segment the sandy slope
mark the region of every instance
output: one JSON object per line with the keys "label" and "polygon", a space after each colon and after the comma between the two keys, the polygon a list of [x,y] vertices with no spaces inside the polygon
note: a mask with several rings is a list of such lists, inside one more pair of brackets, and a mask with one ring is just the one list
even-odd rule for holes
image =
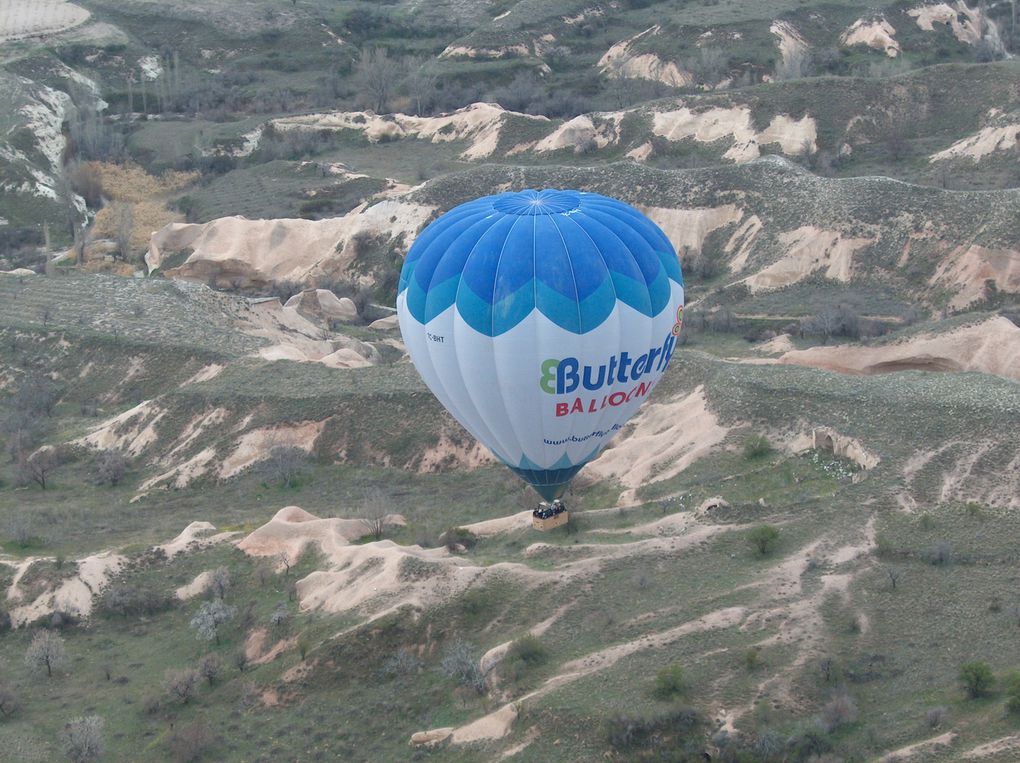
{"label": "sandy slope", "polygon": [[843,345],[788,351],[778,359],[780,363],[809,366],[843,373],[858,374],[871,374],[910,370],[943,371],[975,371],[1003,376],[1020,381],[1020,329],[1005,317],[995,317],[979,323],[941,334],[922,334],[895,343],[875,346]]}

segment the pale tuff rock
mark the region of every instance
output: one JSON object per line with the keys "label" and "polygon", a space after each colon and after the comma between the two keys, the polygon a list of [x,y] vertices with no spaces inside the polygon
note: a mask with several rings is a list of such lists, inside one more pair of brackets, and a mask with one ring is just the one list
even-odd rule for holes
{"label": "pale tuff rock", "polygon": [[820,427],[799,434],[792,438],[788,444],[789,449],[795,453],[811,450],[827,451],[838,457],[849,459],[865,470],[874,468],[881,460],[879,456],[869,450],[858,440],[844,435],[828,427]]}
{"label": "pale tuff rock", "polygon": [[234,450],[222,463],[219,472],[219,477],[225,479],[235,476],[254,464],[269,458],[273,448],[281,446],[298,448],[308,453],[312,452],[315,442],[325,425],[324,421],[310,421],[266,427],[250,430],[239,437]]}
{"label": "pale tuff rock", "polygon": [[994,108],[987,113],[987,125],[973,134],[957,141],[947,148],[931,156],[928,161],[933,162],[962,158],[969,159],[978,162],[994,153],[1020,149],[1020,112],[1015,112],[1005,115],[998,109]]}
{"label": "pale tuff rock", "polygon": [[982,322],[939,334],[921,334],[894,343],[868,346],[864,345],[849,345],[826,347],[816,347],[804,350],[790,350],[779,359],[779,363],[809,366],[848,374],[872,374],[911,370],[962,372],[973,371],[994,374],[1020,381],[1020,329],[1005,317],[995,317]]}
{"label": "pale tuff rock", "polygon": [[[360,519],[330,518],[321,519],[296,506],[288,506],[278,511],[268,523],[257,529],[238,543],[238,548],[250,556],[279,558],[283,554],[291,564],[295,562],[309,546],[317,546],[322,553],[332,559],[343,553],[341,549],[367,534],[369,526]],[[404,518],[397,514],[391,514],[384,517],[384,524],[391,526],[404,524]]]}
{"label": "pale tuff rock", "polygon": [[324,289],[309,289],[293,296],[284,304],[284,309],[294,309],[308,317],[319,320],[335,320],[350,322],[357,320],[358,316],[357,308],[352,300],[346,297],[339,298],[331,291]]}
{"label": "pale tuff rock", "polygon": [[181,383],[182,387],[189,385],[211,380],[220,374],[224,370],[225,366],[221,364],[214,363],[205,366],[187,380]]}
{"label": "pale tuff rock", "polygon": [[777,38],[777,43],[783,63],[788,64],[793,60],[803,55],[810,47],[796,28],[786,21],[774,21],[770,27],[771,34]]}
{"label": "pale tuff rock", "polygon": [[986,282],[992,282],[998,291],[1013,294],[1020,293],[1020,252],[1010,249],[992,249],[976,245],[960,246],[942,260],[930,281],[931,285],[944,287],[956,292],[949,304],[953,309],[961,309],[986,296],[985,291]]}
{"label": "pale tuff rock", "polygon": [[[78,560],[76,573],[71,577],[61,581],[57,587],[38,596],[34,601],[10,609],[11,622],[14,627],[21,626],[58,611],[77,614],[82,617],[88,617],[92,610],[95,599],[126,562],[127,558],[111,551],[107,551]],[[27,570],[27,566],[21,570],[22,575]],[[9,590],[7,598],[11,598]]]}
{"label": "pale tuff rock", "polygon": [[643,79],[660,82],[672,87],[688,87],[695,84],[694,74],[681,70],[674,62],[664,61],[653,53],[635,54],[631,51],[632,45],[645,37],[653,37],[659,34],[660,26],[656,25],[632,37],[615,44],[601,57],[597,65],[602,72],[611,78],[622,79]]}
{"label": "pale tuff rock", "polygon": [[767,355],[782,354],[791,352],[796,349],[789,334],[780,334],[772,339],[756,346],[754,351]]}
{"label": "pale tuff rock", "polygon": [[687,209],[681,209],[639,206],[638,208],[662,229],[678,253],[688,252],[700,252],[706,238],[715,230],[741,221],[744,212],[732,203],[718,207]]}
{"label": "pale tuff rock", "polygon": [[[322,324],[328,324],[329,318],[320,312],[318,321],[314,323],[293,305],[289,307],[282,306],[278,300],[273,299],[252,303],[252,310],[239,316],[239,329],[245,333],[269,340],[271,344],[258,350],[258,355],[267,361],[288,360],[298,362],[317,362],[335,368],[358,368],[376,364],[381,359],[378,350],[372,345],[342,334],[331,335],[329,339],[322,339]],[[344,300],[332,300],[323,294],[322,300],[332,309],[344,309]],[[317,311],[322,309],[319,297],[313,293],[310,301]]]}
{"label": "pale tuff rock", "polygon": [[378,237],[390,240],[403,236],[408,240],[420,229],[433,211],[431,207],[390,199],[368,206],[361,206],[340,217],[321,220],[287,219],[251,220],[241,217],[227,217],[200,224],[171,223],[152,235],[145,261],[150,273],[160,268],[166,259],[177,253],[192,250],[183,263],[166,271],[167,276],[212,283],[225,288],[247,288],[283,280],[306,281],[319,277],[333,276],[347,272],[358,255],[358,242],[365,237]]}
{"label": "pale tuff rock", "polygon": [[189,524],[179,535],[167,543],[155,546],[153,550],[166,555],[170,559],[193,548],[197,549],[220,543],[230,539],[238,534],[234,532],[227,532],[217,533],[217,528],[212,524],[206,521],[194,521]]}
{"label": "pale tuff rock", "polygon": [[775,143],[780,145],[784,153],[791,155],[800,155],[807,151],[812,153],[817,150],[817,125],[813,118],[806,115],[797,121],[783,114],[774,117],[767,128],[760,133],[754,128],[750,109],[742,106],[727,108],[715,107],[697,113],[682,105],[674,111],[654,113],[653,133],[676,143],[689,138],[706,144],[729,138],[734,144],[724,153],[723,157],[739,163],[750,161],[760,157],[760,146]]}
{"label": "pale tuff rock", "polygon": [[763,223],[757,215],[752,215],[742,222],[723,248],[725,252],[733,255],[729,263],[730,271],[736,273],[742,271],[746,266],[747,260],[760,233],[763,229]]}
{"label": "pale tuff rock", "polygon": [[652,144],[647,142],[627,152],[626,156],[638,162],[644,162],[649,158],[653,150]]}
{"label": "pale tuff rock", "polygon": [[438,58],[443,59],[466,58],[471,59],[500,59],[508,57],[524,57],[532,54],[532,48],[524,42],[512,45],[484,48],[453,44],[444,49]]}
{"label": "pale tuff rock", "polygon": [[90,13],[83,8],[63,0],[0,0],[0,42],[11,41],[46,35],[52,35],[79,26],[90,18]]}
{"label": "pale tuff rock", "polygon": [[721,424],[709,409],[703,386],[699,386],[687,396],[675,398],[663,403],[649,403],[642,407],[629,425],[627,437],[618,441],[614,439],[601,456],[589,465],[588,470],[598,477],[617,480],[629,488],[636,488],[651,481],[671,478],[708,453],[725,439],[729,429]]}
{"label": "pale tuff rock", "polygon": [[576,153],[580,153],[590,148],[603,148],[617,143],[619,139],[619,126],[623,116],[622,112],[608,113],[577,116],[557,128],[546,137],[533,144],[520,144],[507,154],[514,154],[529,149],[537,153],[545,153],[560,150],[572,150]]}
{"label": "pale tuff rock", "polygon": [[420,747],[433,747],[437,746],[448,739],[451,735],[453,731],[453,727],[445,727],[427,731],[417,732],[412,735],[410,739],[411,746]]}
{"label": "pale tuff rock", "polygon": [[131,456],[137,456],[157,441],[156,425],[165,415],[166,411],[162,409],[151,400],[147,400],[98,425],[86,436],[73,441],[74,444],[97,450],[119,450]]}
{"label": "pale tuff rock", "polygon": [[213,575],[213,570],[206,570],[198,575],[189,583],[176,589],[175,594],[177,599],[184,601],[203,595],[208,588]]}
{"label": "pale tuff rock", "polygon": [[387,331],[399,328],[398,319],[396,314],[384,317],[373,321],[368,327],[373,330],[382,331]]}
{"label": "pale tuff rock", "polygon": [[849,47],[862,44],[876,50],[882,51],[889,57],[894,58],[898,56],[901,51],[900,43],[894,37],[896,30],[885,18],[872,19],[862,18],[854,22],[848,29],[844,31],[840,39],[841,44]]}
{"label": "pale tuff rock", "polygon": [[975,45],[983,39],[986,31],[998,38],[997,30],[984,15],[979,7],[971,8],[962,0],[954,2],[944,2],[933,4],[925,4],[906,11],[907,15],[914,18],[919,28],[925,31],[934,31],[934,23],[949,25],[956,39],[966,44]]}
{"label": "pale tuff rock", "polygon": [[272,124],[280,130],[301,129],[321,130],[326,129],[347,129],[361,131],[372,142],[402,138],[415,138],[437,143],[465,140],[471,145],[461,154],[464,159],[474,160],[487,158],[495,152],[505,120],[509,117],[547,123],[549,118],[522,114],[505,110],[496,103],[475,103],[450,113],[434,117],[419,117],[403,114],[381,116],[368,112],[339,112],[288,117],[273,120]]}
{"label": "pale tuff rock", "polygon": [[795,230],[780,234],[779,239],[785,253],[779,260],[743,281],[753,293],[782,287],[799,281],[816,271],[824,269],[825,278],[844,282],[850,281],[854,252],[872,243],[873,239],[861,238],[844,239],[841,233],[834,231],[825,231],[812,226],[804,226]]}

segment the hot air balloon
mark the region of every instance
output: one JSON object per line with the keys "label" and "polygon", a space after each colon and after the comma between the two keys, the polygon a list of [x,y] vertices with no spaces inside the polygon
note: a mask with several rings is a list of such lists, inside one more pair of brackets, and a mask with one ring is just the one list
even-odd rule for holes
{"label": "hot air balloon", "polygon": [[681,329],[684,294],[681,268],[671,242],[655,224],[630,205],[598,194],[569,190],[527,190],[483,197],[456,207],[429,224],[409,249],[400,277],[397,304],[400,329],[412,361],[425,383],[456,420],[556,508],[571,479],[598,454],[652,392],[669,364]]}

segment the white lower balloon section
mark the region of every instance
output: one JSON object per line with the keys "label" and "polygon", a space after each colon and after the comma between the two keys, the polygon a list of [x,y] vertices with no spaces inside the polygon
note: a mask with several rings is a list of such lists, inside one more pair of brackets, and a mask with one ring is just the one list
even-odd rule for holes
{"label": "white lower balloon section", "polygon": [[406,308],[406,292],[398,296],[397,307],[402,335],[412,361],[428,387],[460,424],[509,466],[525,469],[554,470],[578,466],[593,459],[649,396],[661,378],[675,349],[684,296],[682,287],[673,282],[671,302],[656,316],[648,317],[619,301],[610,317],[595,329],[581,335],[564,330],[536,310],[511,330],[494,338],[471,329],[453,306],[425,324],[419,323]]}

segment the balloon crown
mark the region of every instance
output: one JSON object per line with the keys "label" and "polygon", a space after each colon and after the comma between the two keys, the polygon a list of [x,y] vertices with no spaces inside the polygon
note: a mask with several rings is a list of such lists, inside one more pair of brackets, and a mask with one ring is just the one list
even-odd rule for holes
{"label": "balloon crown", "polygon": [[462,319],[478,333],[495,337],[511,330],[536,311],[559,327],[575,334],[585,334],[605,322],[620,302],[648,317],[657,315],[670,303],[672,284],[684,285],[679,263],[671,243],[657,225],[631,206],[600,194],[568,190],[547,189],[512,192],[483,197],[455,207],[428,225],[410,248],[401,273],[398,294],[405,296],[409,313],[423,325],[454,305]]}
{"label": "balloon crown", "polygon": [[541,215],[564,214],[572,212],[580,208],[581,195],[574,191],[564,191],[552,189],[546,189],[541,191],[527,190],[516,193],[509,193],[494,197],[492,206],[495,210],[512,215]]}

